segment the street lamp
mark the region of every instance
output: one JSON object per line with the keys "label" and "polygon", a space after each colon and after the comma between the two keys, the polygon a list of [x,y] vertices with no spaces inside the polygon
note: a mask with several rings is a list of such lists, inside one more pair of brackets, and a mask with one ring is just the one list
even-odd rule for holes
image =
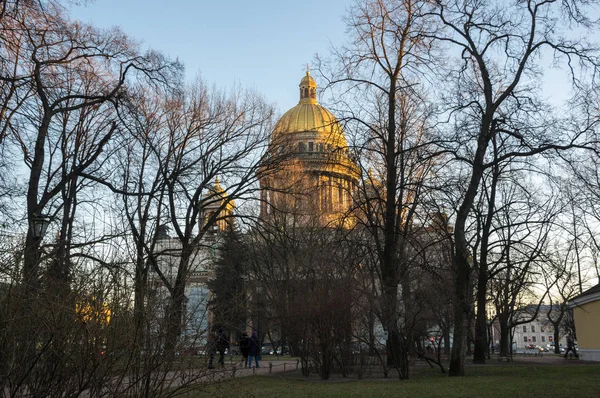
{"label": "street lamp", "polygon": [[46,232],[51,221],[51,219],[48,215],[34,213],[31,218],[31,229],[33,236],[33,238],[38,239],[42,239]]}

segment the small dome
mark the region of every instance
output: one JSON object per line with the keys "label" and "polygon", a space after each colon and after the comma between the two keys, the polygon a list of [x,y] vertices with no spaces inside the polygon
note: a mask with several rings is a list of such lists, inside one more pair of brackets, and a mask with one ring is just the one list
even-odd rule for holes
{"label": "small dome", "polygon": [[[220,207],[224,200],[228,200],[226,207],[227,210],[232,210],[235,206],[235,202],[232,200],[230,200],[226,192],[220,184],[220,180],[218,176],[217,176],[213,185],[208,189],[208,193],[204,196],[212,202],[214,200],[214,204],[211,206]],[[223,200],[219,201],[215,198],[220,198]]]}
{"label": "small dome", "polygon": [[307,69],[306,74],[302,79],[299,86],[301,87],[305,86],[312,87],[316,88],[317,86],[314,80],[310,75],[310,73]]}

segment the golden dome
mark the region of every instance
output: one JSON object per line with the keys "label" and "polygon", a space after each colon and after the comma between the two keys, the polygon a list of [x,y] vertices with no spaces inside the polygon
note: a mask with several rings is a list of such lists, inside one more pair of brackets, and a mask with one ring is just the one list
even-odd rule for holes
{"label": "golden dome", "polygon": [[[214,206],[220,207],[223,202],[224,201],[228,200],[228,202],[226,206],[226,210],[232,211],[235,206],[235,202],[233,200],[229,200],[227,193],[220,184],[220,180],[218,176],[217,176],[213,185],[209,190],[207,197],[211,201],[215,200]],[[215,198],[220,198],[223,199],[219,201]]]}
{"label": "golden dome", "polygon": [[300,100],[298,104],[286,112],[279,120],[274,127],[272,136],[273,140],[283,139],[297,133],[313,133],[314,138],[321,140],[336,147],[347,147],[347,145],[341,125],[334,115],[325,108],[318,104],[316,97],[316,90],[317,86],[314,80],[307,71],[300,83]]}

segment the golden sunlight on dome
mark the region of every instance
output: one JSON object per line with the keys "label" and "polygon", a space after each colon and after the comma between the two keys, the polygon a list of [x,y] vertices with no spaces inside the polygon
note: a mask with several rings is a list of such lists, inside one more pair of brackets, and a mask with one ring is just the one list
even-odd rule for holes
{"label": "golden sunlight on dome", "polygon": [[235,207],[235,203],[233,200],[229,199],[227,194],[221,185],[219,177],[217,176],[213,185],[209,190],[208,196],[214,200],[220,207],[224,201],[227,201],[225,208],[229,211],[233,211]]}
{"label": "golden sunlight on dome", "polygon": [[271,155],[280,157],[278,168],[273,172],[260,178],[261,192],[261,218],[275,219],[280,214],[294,214],[302,226],[314,224],[332,226],[350,226],[353,222],[349,214],[352,203],[352,197],[356,189],[360,174],[360,170],[354,160],[350,155],[342,127],[334,115],[316,101],[317,85],[308,70],[299,85],[300,96],[299,103],[285,113],[276,124],[273,130],[269,147]]}
{"label": "golden sunlight on dome", "polygon": [[314,80],[307,71],[300,83],[300,98],[299,103],[284,114],[277,123],[274,128],[272,138],[278,146],[279,141],[290,139],[289,134],[304,133],[312,133],[314,139],[322,142],[326,145],[331,145],[333,149],[347,147],[347,145],[341,125],[334,115],[325,108],[318,104],[316,97],[317,86]]}

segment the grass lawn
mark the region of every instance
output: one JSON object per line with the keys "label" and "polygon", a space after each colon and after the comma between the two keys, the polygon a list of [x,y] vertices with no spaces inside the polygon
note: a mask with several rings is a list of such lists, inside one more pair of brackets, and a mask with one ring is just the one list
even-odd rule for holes
{"label": "grass lawn", "polygon": [[508,397],[512,398],[519,397],[600,397],[600,365],[578,366],[551,366],[490,365],[466,368],[468,376],[460,378],[451,378],[438,373],[431,369],[418,369],[409,381],[389,380],[370,380],[342,379],[336,376],[332,381],[322,381],[315,379],[303,380],[296,376],[261,376],[238,378],[233,381],[216,385],[188,397],[282,397]]}

